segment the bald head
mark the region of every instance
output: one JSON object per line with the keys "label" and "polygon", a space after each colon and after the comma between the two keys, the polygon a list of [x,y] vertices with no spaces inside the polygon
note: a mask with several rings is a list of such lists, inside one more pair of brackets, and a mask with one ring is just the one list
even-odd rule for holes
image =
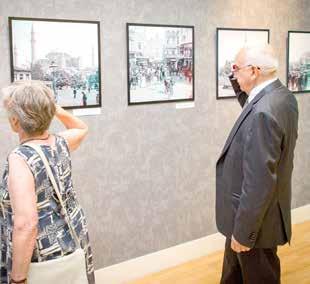
{"label": "bald head", "polygon": [[275,75],[277,71],[278,67],[278,61],[271,46],[269,44],[265,44],[267,45],[249,47],[245,47],[240,50],[236,57],[236,61],[241,61],[243,66],[244,65],[252,65],[258,67],[259,67],[260,71],[261,71],[261,75],[266,76]]}
{"label": "bald head", "polygon": [[246,47],[242,48],[237,55],[234,65],[238,67],[234,71],[234,76],[237,80],[242,90],[249,94],[252,89],[262,83],[269,80],[276,78],[276,75],[278,67],[278,62],[270,45],[264,45],[266,46]]}

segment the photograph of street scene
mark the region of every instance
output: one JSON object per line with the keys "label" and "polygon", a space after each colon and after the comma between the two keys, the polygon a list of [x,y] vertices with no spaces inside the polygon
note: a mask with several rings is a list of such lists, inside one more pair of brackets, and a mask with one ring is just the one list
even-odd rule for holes
{"label": "photograph of street scene", "polygon": [[194,100],[194,53],[193,38],[194,28],[186,26],[164,26],[132,24],[127,24],[128,56],[128,103],[130,104],[179,101]]}
{"label": "photograph of street scene", "polygon": [[228,77],[231,73],[231,68],[238,51],[243,47],[267,44],[269,41],[269,30],[246,30],[223,28],[218,28],[217,31],[217,99],[235,97],[235,94],[233,90],[232,86]]}
{"label": "photograph of street scene", "polygon": [[288,60],[288,66],[287,85],[289,89],[293,92],[310,92],[310,32],[288,32],[288,45],[289,49]]}
{"label": "photograph of street scene", "polygon": [[99,61],[99,22],[85,22],[35,19],[15,18],[10,18],[12,69],[12,81],[19,80],[38,80],[42,81],[53,90],[56,102],[63,107],[68,108],[80,108],[101,106],[100,66]]}

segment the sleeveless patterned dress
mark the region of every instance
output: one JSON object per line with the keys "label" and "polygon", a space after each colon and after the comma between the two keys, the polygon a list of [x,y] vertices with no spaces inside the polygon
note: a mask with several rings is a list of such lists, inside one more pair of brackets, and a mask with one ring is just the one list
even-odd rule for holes
{"label": "sleeveless patterned dress", "polygon": [[[36,247],[33,253],[32,262],[44,261],[58,258],[71,253],[76,249],[75,241],[71,235],[69,228],[61,212],[61,207],[58,200],[41,159],[35,151],[26,145],[20,145],[12,151],[24,159],[33,174],[35,181],[35,187],[37,198],[38,220],[38,233],[36,241]],[[41,145],[41,148],[45,154],[51,167],[57,183],[61,183],[60,190],[65,206],[70,217],[71,223],[80,241],[81,246],[84,250],[89,284],[95,284],[93,260],[90,246],[86,221],[83,211],[77,199],[72,183],[71,170],[72,170],[69,150],[65,138],[55,135],[55,148],[45,145]],[[12,267],[12,239],[13,225],[12,210],[8,188],[8,179],[9,169],[7,160],[0,188],[0,280],[0,284],[9,284],[9,277]]]}

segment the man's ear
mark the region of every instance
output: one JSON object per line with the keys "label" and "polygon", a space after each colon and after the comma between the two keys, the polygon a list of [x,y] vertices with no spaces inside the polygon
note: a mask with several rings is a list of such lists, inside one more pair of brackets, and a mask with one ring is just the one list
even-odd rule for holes
{"label": "man's ear", "polygon": [[256,76],[257,77],[260,75],[261,71],[262,70],[258,67],[254,66],[252,66],[252,74]]}
{"label": "man's ear", "polygon": [[251,69],[251,79],[254,81],[256,81],[260,74],[260,69],[254,66],[252,66]]}

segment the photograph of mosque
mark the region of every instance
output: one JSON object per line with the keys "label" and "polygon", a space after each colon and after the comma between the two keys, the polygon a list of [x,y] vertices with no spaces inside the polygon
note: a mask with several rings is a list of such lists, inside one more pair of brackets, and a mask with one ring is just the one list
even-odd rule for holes
{"label": "photograph of mosque", "polygon": [[137,104],[163,102],[169,102],[194,100],[194,27],[190,26],[170,26],[156,25],[134,24],[127,24],[128,64],[128,104]]}
{"label": "photograph of mosque", "polygon": [[269,43],[269,30],[257,29],[243,29],[221,28],[217,28],[217,95],[217,99],[231,98],[236,96],[234,92],[228,76],[231,74],[231,68],[238,51],[243,47],[257,45],[261,45]]}
{"label": "photograph of mosque", "polygon": [[74,21],[24,18],[9,18],[11,53],[11,77],[12,81],[19,80],[38,80],[42,81],[54,91],[55,99],[58,104],[66,108],[74,108],[97,107],[101,106],[100,53],[99,22]]}
{"label": "photograph of mosque", "polygon": [[288,60],[287,65],[288,69],[287,76],[287,85],[289,89],[293,92],[310,92],[310,32],[294,31],[288,31]]}

